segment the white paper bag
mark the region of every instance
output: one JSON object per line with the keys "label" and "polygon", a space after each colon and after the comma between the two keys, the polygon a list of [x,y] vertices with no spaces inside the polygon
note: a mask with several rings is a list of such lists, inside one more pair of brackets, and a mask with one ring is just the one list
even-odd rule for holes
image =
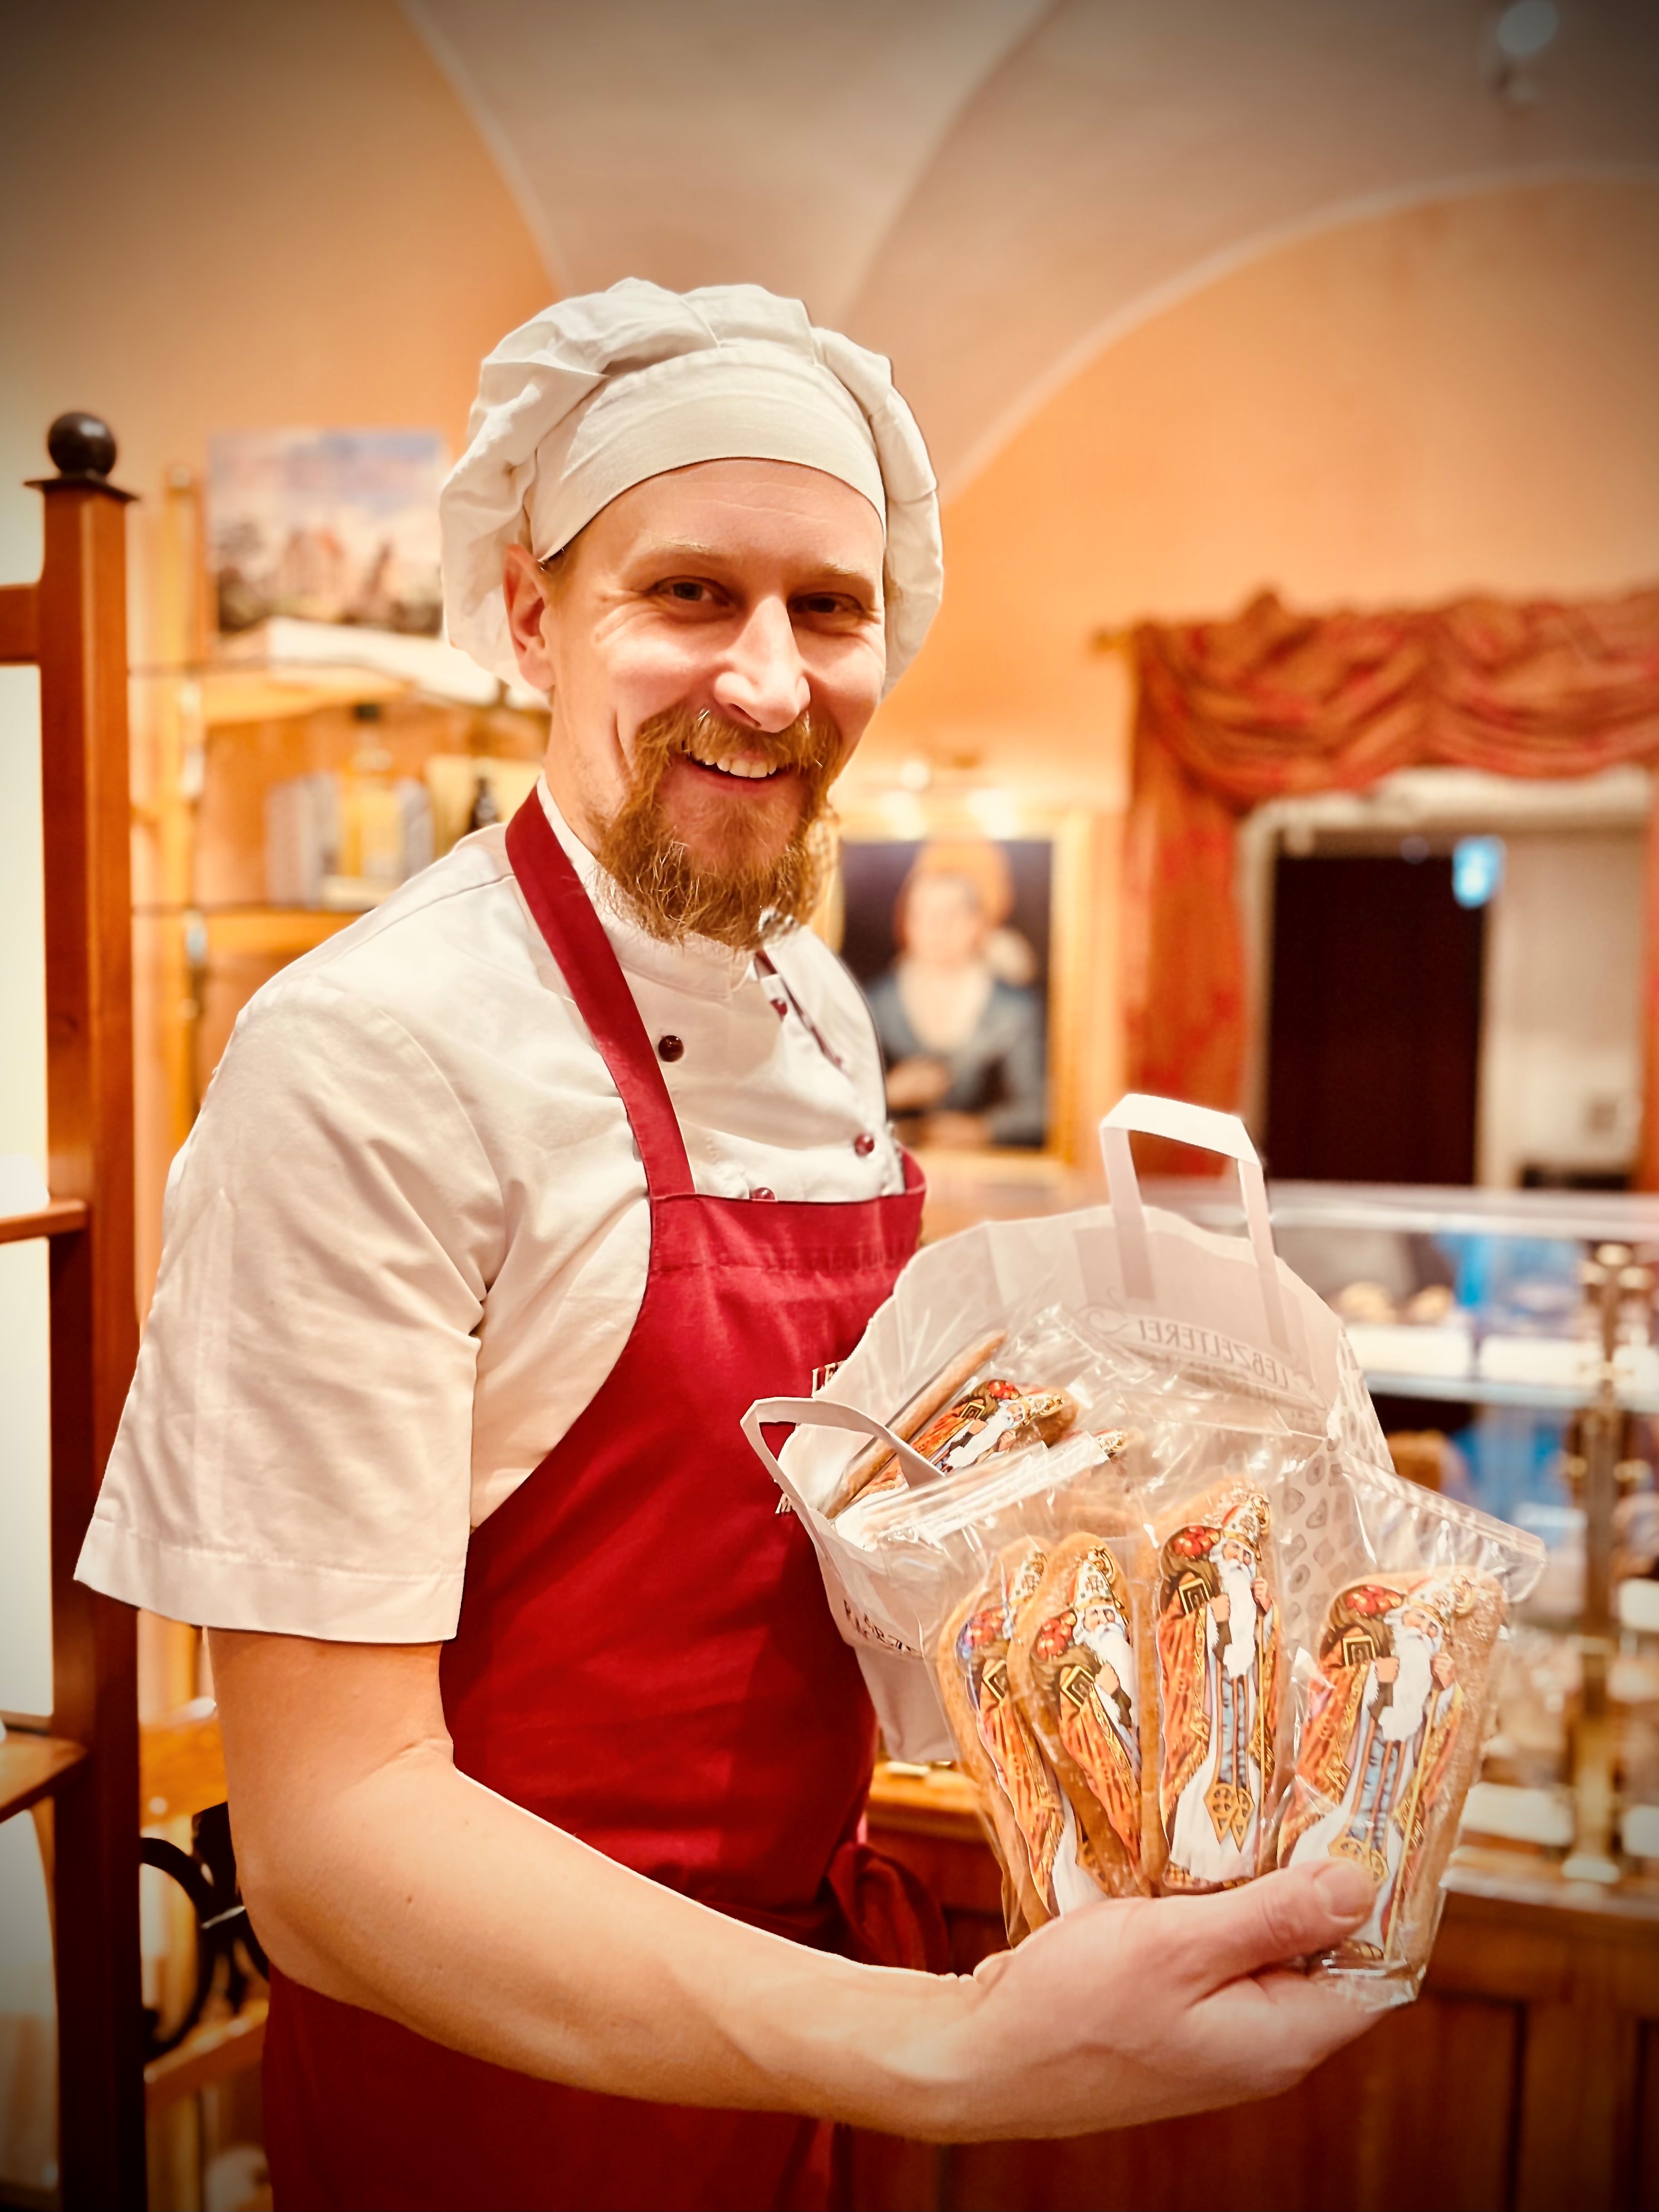
{"label": "white paper bag", "polygon": [[[936,1482],[939,1471],[890,1433],[883,1422],[970,1340],[1053,1305],[1161,1352],[1190,1371],[1303,1400],[1335,1446],[1384,1470],[1391,1466],[1379,1425],[1337,1316],[1274,1255],[1263,1173],[1248,1133],[1237,1118],[1177,1102],[1130,1093],[1100,1125],[1109,1205],[1019,1222],[986,1222],[917,1253],[852,1353],[816,1398],[757,1401],[742,1426],[813,1540],[830,1603],[843,1638],[856,1649],[890,1755],[915,1762],[951,1758],[953,1747],[924,1656],[920,1629],[870,1552],[842,1534],[824,1514],[852,1458],[872,1437],[887,1441],[913,1487]],[[1136,1129],[1220,1153],[1237,1161],[1249,1235],[1243,1238],[1206,1231],[1176,1215],[1142,1205],[1128,1139]],[[1321,1501],[1304,1498],[1287,1529],[1286,1563],[1317,1540]],[[767,1447],[762,1424],[796,1424],[780,1458]]]}

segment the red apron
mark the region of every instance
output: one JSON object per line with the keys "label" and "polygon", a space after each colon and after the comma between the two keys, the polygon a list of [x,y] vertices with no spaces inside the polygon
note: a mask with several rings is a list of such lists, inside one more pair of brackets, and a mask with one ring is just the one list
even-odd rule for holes
{"label": "red apron", "polygon": [[[757,1395],[808,1391],[813,1368],[848,1355],[915,1244],[922,1194],[910,1164],[903,1195],[838,1205],[699,1196],[655,1052],[592,903],[533,795],[508,827],[507,849],[520,889],[620,1092],[644,1166],[652,1219],[648,1277],[635,1325],[614,1370],[564,1439],[471,1537],[459,1632],[441,1658],[442,1696],[459,1769],[643,1875],[751,1923],[871,1961],[943,1968],[942,1929],[910,1879],[860,1841],[875,1725],[854,1656],[835,1630],[808,1540],[741,1436],[738,1419]],[[549,2084],[453,2051],[374,2014],[328,1999],[274,1973],[264,2063],[266,2140],[279,2212],[327,2208],[750,2208],[812,2206],[827,2201],[830,2130],[797,2117],[651,2106]]]}

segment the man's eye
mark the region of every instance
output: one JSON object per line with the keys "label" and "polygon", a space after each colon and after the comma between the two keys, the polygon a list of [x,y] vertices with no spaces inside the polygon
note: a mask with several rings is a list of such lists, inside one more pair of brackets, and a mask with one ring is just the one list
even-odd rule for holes
{"label": "man's eye", "polygon": [[670,580],[658,588],[663,594],[683,603],[702,604],[713,598],[709,586],[698,580],[688,579]]}
{"label": "man's eye", "polygon": [[844,596],[830,593],[805,595],[795,602],[796,609],[802,613],[819,617],[856,617],[865,611],[857,602]]}

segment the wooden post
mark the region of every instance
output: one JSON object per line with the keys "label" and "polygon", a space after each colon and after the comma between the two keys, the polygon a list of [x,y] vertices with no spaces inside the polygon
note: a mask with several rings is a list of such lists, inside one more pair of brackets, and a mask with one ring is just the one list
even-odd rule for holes
{"label": "wooden post", "polygon": [[62,1779],[56,1795],[53,1877],[59,2046],[61,2179],[64,2207],[143,2208],[145,2187],[138,1891],[138,1791],[135,1613],[75,1583],[74,1572],[137,1357],[125,514],[129,496],[107,483],[115,441],[95,418],[72,415],[54,423],[47,442],[59,474],[35,483],[46,498],[46,550],[37,599],[44,816],[49,1181],[54,1199],[85,1202],[86,1228],[52,1242],[51,1267],[52,1579],[55,1735],[84,1745],[88,1756]]}

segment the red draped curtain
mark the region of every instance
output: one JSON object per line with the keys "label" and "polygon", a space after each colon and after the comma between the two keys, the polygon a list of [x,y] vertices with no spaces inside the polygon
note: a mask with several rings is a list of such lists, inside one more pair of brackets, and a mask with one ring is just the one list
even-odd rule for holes
{"label": "red draped curtain", "polygon": [[[1236,830],[1253,806],[1285,795],[1364,788],[1406,766],[1453,765],[1524,777],[1576,777],[1620,763],[1659,762],[1659,588],[1594,603],[1461,601],[1434,610],[1317,617],[1295,613],[1266,593],[1230,622],[1139,625],[1133,637],[1139,695],[1126,871],[1125,976],[1127,1062],[1132,1087],[1237,1111],[1244,1068],[1248,1012],[1244,950],[1235,886]],[[1641,1184],[1659,1188],[1659,830],[1650,835],[1645,979],[1647,1085]],[[1170,1157],[1160,1166],[1214,1167],[1208,1158]]]}

